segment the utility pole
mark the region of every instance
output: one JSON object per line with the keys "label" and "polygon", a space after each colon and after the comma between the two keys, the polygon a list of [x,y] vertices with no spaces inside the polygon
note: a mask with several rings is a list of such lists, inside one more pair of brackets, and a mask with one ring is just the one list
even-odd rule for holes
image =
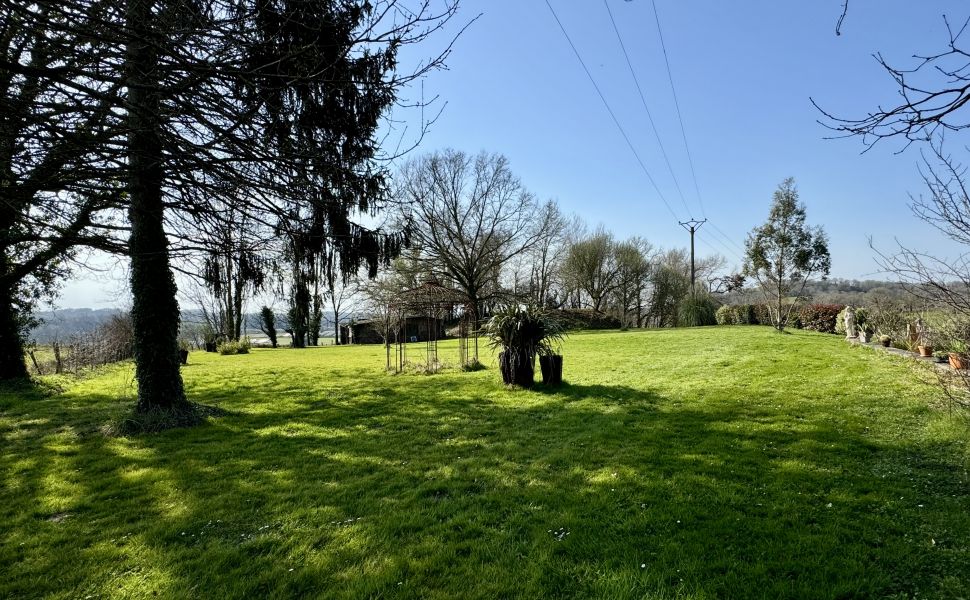
{"label": "utility pole", "polygon": [[691,220],[678,223],[682,226],[690,233],[691,247],[690,246],[691,260],[691,271],[690,275],[691,295],[692,299],[696,297],[695,290],[695,276],[696,272],[695,265],[695,257],[694,234],[708,219],[699,220],[691,219]]}

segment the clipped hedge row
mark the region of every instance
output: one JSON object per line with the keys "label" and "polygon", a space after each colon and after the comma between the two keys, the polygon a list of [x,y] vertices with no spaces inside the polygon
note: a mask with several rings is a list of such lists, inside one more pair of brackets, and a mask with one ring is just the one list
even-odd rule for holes
{"label": "clipped hedge row", "polygon": [[802,308],[799,314],[799,319],[801,323],[801,328],[826,333],[836,333],[838,318],[845,305],[839,304],[809,304]]}
{"label": "clipped hedge row", "polygon": [[563,322],[567,329],[573,330],[594,329],[617,329],[621,327],[620,321],[615,317],[589,309],[563,309],[554,312]]}
{"label": "clipped hedge row", "polygon": [[[802,328],[827,333],[836,333],[841,311],[846,307],[838,304],[809,304],[791,316],[787,325],[796,328]],[[766,304],[745,304],[723,305],[716,311],[715,316],[718,325],[773,325],[770,307]]]}
{"label": "clipped hedge row", "polygon": [[718,325],[772,325],[771,313],[768,304],[744,304],[724,305],[719,308],[715,314]]}

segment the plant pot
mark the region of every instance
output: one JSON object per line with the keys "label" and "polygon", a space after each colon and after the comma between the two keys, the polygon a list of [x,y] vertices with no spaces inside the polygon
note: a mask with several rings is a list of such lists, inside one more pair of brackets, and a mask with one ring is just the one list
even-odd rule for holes
{"label": "plant pot", "polygon": [[534,356],[528,355],[524,352],[507,349],[499,353],[498,358],[500,370],[503,381],[506,385],[517,385],[528,389],[534,385]]}
{"label": "plant pot", "polygon": [[543,355],[539,357],[540,368],[542,377],[542,381],[544,385],[553,386],[561,385],[562,381],[563,357],[558,355]]}
{"label": "plant pot", "polygon": [[884,347],[890,347],[891,345],[892,340],[890,339],[880,339],[880,344]]}
{"label": "plant pot", "polygon": [[967,354],[951,352],[948,356],[950,365],[953,369],[962,370],[970,368],[970,358]]}
{"label": "plant pot", "polygon": [[933,346],[919,345],[918,349],[920,356],[928,358],[933,356],[933,352],[934,350]]}
{"label": "plant pot", "polygon": [[186,365],[188,359],[189,351],[185,349],[180,349],[179,352],[179,356],[180,362],[182,365]]}
{"label": "plant pot", "polygon": [[862,343],[869,343],[871,340],[872,335],[864,332],[860,332],[858,336],[859,341]]}

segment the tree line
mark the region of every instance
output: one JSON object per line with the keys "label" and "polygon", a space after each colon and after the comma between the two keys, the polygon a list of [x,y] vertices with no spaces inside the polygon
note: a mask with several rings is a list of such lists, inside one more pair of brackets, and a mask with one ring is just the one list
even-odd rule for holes
{"label": "tree line", "polygon": [[407,232],[371,226],[367,217],[380,211],[387,199],[387,166],[396,154],[385,150],[383,126],[408,84],[443,65],[452,45],[448,37],[412,69],[399,65],[400,50],[410,45],[425,47],[457,13],[457,1],[409,6],[395,0],[356,2],[284,0],[129,0],[124,3],[72,0],[53,2],[2,0],[0,14],[0,381],[26,377],[23,342],[38,302],[53,294],[86,248],[125,255],[129,265],[138,415],[155,415],[175,423],[193,423],[199,412],[186,398],[179,369],[176,271],[197,277],[219,300],[225,328],[234,333],[239,327],[239,306],[246,293],[271,284],[273,271],[260,258],[261,243],[268,237],[284,241],[286,266],[292,276],[296,329],[312,319],[306,308],[316,279],[366,270],[371,276],[407,242]]}

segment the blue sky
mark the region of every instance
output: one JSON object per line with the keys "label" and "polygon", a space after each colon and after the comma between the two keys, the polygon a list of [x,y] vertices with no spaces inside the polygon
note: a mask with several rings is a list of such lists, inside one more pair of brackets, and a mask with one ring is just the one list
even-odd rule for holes
{"label": "blue sky", "polygon": [[[878,270],[866,238],[887,249],[899,240],[940,253],[953,252],[937,232],[917,222],[908,211],[909,193],[922,193],[915,150],[898,154],[902,144],[886,143],[863,155],[860,140],[829,140],[809,97],[836,113],[852,117],[894,99],[895,89],[871,56],[876,52],[905,63],[913,53],[941,49],[947,39],[942,15],[970,17],[966,2],[925,2],[915,11],[911,1],[853,0],[840,37],[835,35],[841,0],[802,2],[756,1],[737,2],[656,0],[704,210],[698,203],[676,114],[650,0],[608,0],[690,211],[685,208],[664,162],[602,0],[551,0],[552,5],[646,166],[679,219],[707,215],[718,230],[700,236],[699,252],[717,251],[737,261],[720,242],[719,231],[741,246],[747,231],[764,220],[774,187],[787,176],[795,176],[811,222],[824,225],[831,238],[834,277],[864,277]],[[528,186],[540,196],[556,198],[565,209],[612,230],[619,236],[641,235],[661,246],[685,245],[688,238],[653,189],[579,64],[544,1],[493,0],[465,4],[466,13],[482,11],[482,16],[457,43],[447,71],[429,78],[424,93],[440,93],[448,107],[424,142],[424,149],[452,146],[469,151],[483,149],[504,153]]]}
{"label": "blue sky", "polygon": [[[702,255],[716,251],[736,264],[746,233],[765,219],[773,190],[787,176],[796,178],[810,223],[823,225],[830,236],[834,277],[879,278],[868,239],[890,251],[898,241],[940,255],[953,255],[959,250],[909,213],[909,195],[924,192],[917,168],[918,150],[890,140],[865,154],[859,139],[829,140],[810,98],[838,115],[857,116],[896,99],[895,87],[871,55],[880,51],[892,64],[911,64],[913,54],[943,50],[947,38],[942,14],[962,23],[970,14],[966,2],[921,1],[917,10],[911,0],[851,0],[841,37],[834,35],[842,0],[790,1],[656,0],[704,210],[694,189],[650,0],[608,0],[685,198],[682,202],[662,157],[602,0],[549,0],[647,168],[678,218],[671,214],[646,177],[571,50],[544,0],[464,0],[460,20],[483,14],[456,42],[447,70],[430,75],[424,83],[424,96],[438,95],[448,104],[417,152],[453,147],[472,152],[483,150],[505,154],[526,185],[541,198],[555,198],[567,212],[579,213],[592,227],[600,223],[620,237],[639,235],[662,247],[687,246],[688,236],[675,221],[706,215],[717,228],[701,228],[697,249]],[[68,284],[59,306],[95,306],[117,303],[116,285],[84,278]],[[953,135],[949,141],[951,150],[966,142]]]}

